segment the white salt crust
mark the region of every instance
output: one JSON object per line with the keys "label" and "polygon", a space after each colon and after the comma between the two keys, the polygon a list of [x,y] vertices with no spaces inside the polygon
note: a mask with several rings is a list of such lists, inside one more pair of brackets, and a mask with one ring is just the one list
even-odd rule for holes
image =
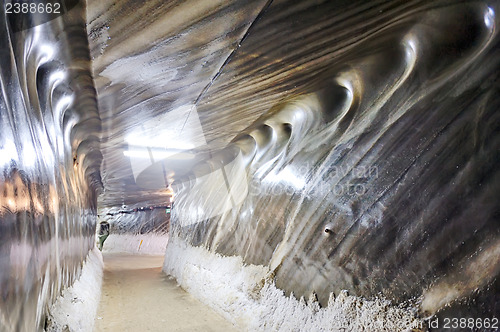
{"label": "white salt crust", "polygon": [[163,255],[165,252],[168,240],[168,235],[144,234],[110,234],[103,244],[103,253],[127,253],[153,255]]}
{"label": "white salt crust", "polygon": [[49,307],[48,322],[46,329],[47,332],[65,331],[74,332],[92,332],[101,294],[103,271],[103,262],[101,252],[95,247],[89,253],[82,269],[79,279],[75,281],[73,285],[64,290],[59,298]]}
{"label": "white salt crust", "polygon": [[242,330],[249,331],[414,331],[423,330],[423,322],[414,317],[414,310],[391,306],[389,301],[381,299],[369,300],[347,294],[343,292],[336,297],[331,294],[328,306],[322,309],[313,297],[307,303],[303,298],[298,300],[293,296],[286,296],[282,290],[276,288],[267,267],[243,264],[241,257],[226,257],[210,252],[202,247],[192,247],[182,240],[171,236],[167,247],[163,270],[174,277],[181,286],[199,300],[212,308]]}

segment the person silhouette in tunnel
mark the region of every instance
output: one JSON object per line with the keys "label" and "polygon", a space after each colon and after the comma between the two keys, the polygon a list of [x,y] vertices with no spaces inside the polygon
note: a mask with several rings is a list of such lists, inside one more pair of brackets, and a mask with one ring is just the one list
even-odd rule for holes
{"label": "person silhouette in tunnel", "polygon": [[110,225],[107,221],[102,221],[104,222],[100,222],[99,226],[98,237],[98,247],[101,252],[103,247],[104,242],[109,235]]}

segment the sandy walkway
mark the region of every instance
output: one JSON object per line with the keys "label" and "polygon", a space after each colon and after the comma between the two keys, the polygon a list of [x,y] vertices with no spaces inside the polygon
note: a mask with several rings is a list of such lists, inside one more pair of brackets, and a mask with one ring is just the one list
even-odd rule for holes
{"label": "sandy walkway", "polygon": [[105,265],[102,294],[94,331],[110,331],[114,332],[137,331],[187,331],[191,332],[228,331],[237,331],[232,325],[209,308],[199,302],[179,287],[174,280],[167,278],[161,271],[163,257],[157,256],[143,256],[124,254],[104,254],[104,261]]}

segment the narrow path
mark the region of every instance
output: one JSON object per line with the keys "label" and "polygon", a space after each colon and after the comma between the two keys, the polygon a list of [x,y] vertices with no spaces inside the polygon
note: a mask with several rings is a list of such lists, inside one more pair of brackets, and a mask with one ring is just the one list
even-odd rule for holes
{"label": "narrow path", "polygon": [[130,332],[145,331],[187,331],[192,332],[229,331],[237,331],[232,325],[212,310],[199,302],[179,287],[175,281],[167,277],[161,270],[163,256],[144,256],[125,254],[104,254],[104,275],[102,293],[94,331]]}

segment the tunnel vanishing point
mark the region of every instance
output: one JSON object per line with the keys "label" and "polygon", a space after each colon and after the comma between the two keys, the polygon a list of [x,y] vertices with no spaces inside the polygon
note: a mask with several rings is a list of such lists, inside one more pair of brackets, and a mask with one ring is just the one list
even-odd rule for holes
{"label": "tunnel vanishing point", "polygon": [[47,331],[51,305],[82,275],[82,268],[96,245],[96,228],[103,220],[111,224],[111,235],[168,235],[163,270],[190,293],[244,331],[497,331],[500,317],[500,82],[500,1],[460,1],[194,0],[176,1],[86,0],[8,1],[0,8],[0,331]]}

